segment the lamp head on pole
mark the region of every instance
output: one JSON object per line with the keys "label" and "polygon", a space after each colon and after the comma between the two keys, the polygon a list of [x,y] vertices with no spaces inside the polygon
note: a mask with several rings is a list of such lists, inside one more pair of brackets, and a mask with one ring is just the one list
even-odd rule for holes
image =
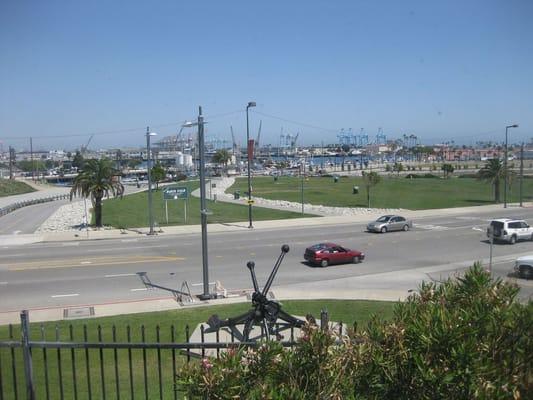
{"label": "lamp head on pole", "polygon": [[157,133],[155,132],[147,132],[147,136],[157,136]]}
{"label": "lamp head on pole", "polygon": [[252,107],[256,107],[256,102],[251,101],[251,102],[248,103],[247,108],[247,109]]}
{"label": "lamp head on pole", "polygon": [[517,128],[520,126],[518,124],[514,124],[512,125],[505,127],[507,128]]}

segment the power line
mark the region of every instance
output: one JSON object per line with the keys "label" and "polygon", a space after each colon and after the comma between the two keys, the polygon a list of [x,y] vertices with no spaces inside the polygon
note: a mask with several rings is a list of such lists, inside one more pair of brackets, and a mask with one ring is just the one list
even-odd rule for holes
{"label": "power line", "polygon": [[320,127],[305,123],[287,119],[285,118],[279,117],[269,114],[257,111],[254,111],[255,114],[257,114],[271,118],[298,125],[310,128],[325,131],[336,132],[340,131],[337,129]]}
{"label": "power line", "polygon": [[[32,136],[34,135],[11,137],[0,137],[0,140],[27,140],[31,137],[39,139],[44,138],[60,138],[81,137],[85,137],[93,135],[97,136],[115,134],[133,132],[140,131],[144,131],[146,127],[140,127],[136,128],[130,128],[95,132],[81,133],[76,133],[60,135],[46,135]],[[244,110],[234,110],[234,111],[218,114],[210,115],[205,116],[211,120],[214,120],[239,113],[244,113]],[[153,128],[161,128],[171,126],[175,126],[177,127],[182,125],[184,121],[178,122],[173,122],[149,125]]]}

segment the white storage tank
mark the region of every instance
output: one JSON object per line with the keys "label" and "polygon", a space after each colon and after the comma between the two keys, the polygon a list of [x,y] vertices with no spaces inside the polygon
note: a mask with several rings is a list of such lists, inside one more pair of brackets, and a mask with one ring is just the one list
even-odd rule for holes
{"label": "white storage tank", "polygon": [[179,152],[177,152],[176,161],[176,166],[183,166],[184,164],[184,157],[183,153]]}
{"label": "white storage tank", "polygon": [[193,165],[193,159],[192,155],[188,154],[183,154],[183,165],[186,167],[192,167]]}

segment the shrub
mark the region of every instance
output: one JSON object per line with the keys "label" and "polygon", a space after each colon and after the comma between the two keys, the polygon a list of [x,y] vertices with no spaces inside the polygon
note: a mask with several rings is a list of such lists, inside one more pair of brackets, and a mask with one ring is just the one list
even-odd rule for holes
{"label": "shrub", "polygon": [[358,331],[356,325],[345,335],[340,337],[330,330],[320,330],[313,324],[306,325],[296,347],[286,351],[276,342],[263,343],[256,349],[231,349],[219,359],[204,359],[200,364],[192,363],[182,368],[179,374],[178,388],[190,398],[303,399],[493,399],[526,398],[533,389],[531,366],[533,315],[533,302],[523,305],[516,301],[517,287],[500,279],[492,280],[489,274],[476,264],[461,278],[451,279],[441,284],[423,283],[418,292],[396,307],[392,320],[387,322],[375,317],[364,330]]}
{"label": "shrub", "polygon": [[418,178],[434,178],[438,179],[442,178],[438,176],[430,173],[419,174],[415,174],[412,173],[408,174],[405,177],[409,179]]}

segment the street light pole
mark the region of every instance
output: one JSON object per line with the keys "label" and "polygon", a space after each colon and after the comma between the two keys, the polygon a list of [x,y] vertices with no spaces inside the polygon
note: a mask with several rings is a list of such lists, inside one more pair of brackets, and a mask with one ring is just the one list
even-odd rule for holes
{"label": "street light pole", "polygon": [[524,144],[523,141],[521,145],[520,162],[520,188],[519,192],[520,202],[520,207],[523,207],[523,156],[524,148]]}
{"label": "street light pole", "polygon": [[207,227],[206,189],[205,172],[204,129],[204,123],[201,106],[199,107],[198,124],[198,139],[199,161],[200,194],[200,203],[202,243],[202,256],[203,278],[203,293],[200,297],[201,300],[207,300],[212,298],[209,289],[208,260]]}
{"label": "street light pole", "polygon": [[251,188],[251,177],[250,164],[253,153],[253,146],[250,146],[249,131],[249,114],[248,112],[249,108],[257,106],[255,102],[249,102],[246,108],[246,116],[247,138],[247,163],[248,197],[248,202],[249,228],[253,228],[252,219],[252,209]]}
{"label": "street light pole", "polygon": [[508,129],[511,128],[516,128],[519,126],[516,124],[513,125],[507,126],[506,127],[505,141],[504,160],[504,208],[507,208],[507,185],[508,177],[507,179],[508,173],[507,169],[508,149]]}
{"label": "street light pole", "polygon": [[156,135],[156,133],[150,131],[148,126],[146,132],[147,148],[147,166],[148,188],[148,203],[149,225],[149,231],[148,235],[154,235],[154,226],[152,204],[152,193],[151,170],[151,156],[150,137]]}
{"label": "street light pole", "polygon": [[209,287],[208,258],[207,224],[207,219],[208,211],[206,207],[206,196],[205,163],[204,138],[204,125],[205,123],[202,114],[202,109],[200,105],[198,119],[196,123],[188,122],[184,123],[182,127],[191,127],[197,125],[198,127],[198,141],[199,163],[200,196],[201,235],[202,242],[202,260],[203,282],[203,293],[198,297],[202,300],[207,300],[211,299],[215,296],[210,294]]}

